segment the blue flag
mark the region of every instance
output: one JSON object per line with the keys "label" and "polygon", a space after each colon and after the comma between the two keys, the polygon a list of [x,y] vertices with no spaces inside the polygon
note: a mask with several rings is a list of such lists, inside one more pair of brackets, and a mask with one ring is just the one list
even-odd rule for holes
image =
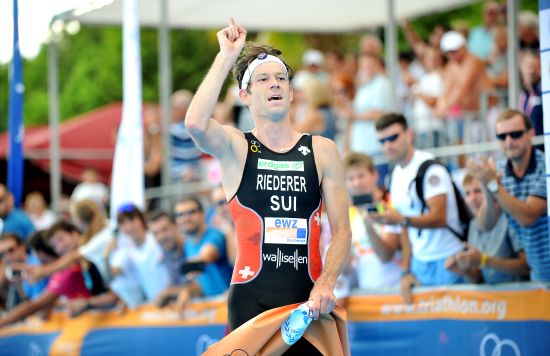
{"label": "blue flag", "polygon": [[22,73],[22,62],[19,47],[18,22],[18,13],[17,0],[13,0],[13,34],[14,38],[13,43],[13,52],[10,71],[10,86],[9,109],[9,146],[8,157],[7,186],[9,191],[13,194],[15,207],[19,207],[21,204],[23,189],[23,170],[24,162],[22,145],[24,133],[23,122],[23,97],[24,89]]}

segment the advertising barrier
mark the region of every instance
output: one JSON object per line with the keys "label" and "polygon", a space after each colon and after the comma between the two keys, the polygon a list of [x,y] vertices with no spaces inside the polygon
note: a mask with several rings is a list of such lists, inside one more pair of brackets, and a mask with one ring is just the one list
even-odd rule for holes
{"label": "advertising barrier", "polygon": [[[550,344],[550,290],[546,284],[506,284],[499,287],[459,286],[440,288],[419,288],[415,294],[414,305],[405,305],[397,293],[367,294],[363,291],[356,292],[348,300],[349,337],[352,355],[421,355],[541,355],[546,353]],[[23,322],[0,330],[0,355],[27,355],[31,356],[54,355],[200,355],[208,346],[222,338],[226,331],[227,310],[224,298],[194,302],[182,316],[170,309],[158,309],[150,304],[134,310],[101,312],[92,310],[72,319],[61,313],[55,313],[46,321],[33,317]]]}

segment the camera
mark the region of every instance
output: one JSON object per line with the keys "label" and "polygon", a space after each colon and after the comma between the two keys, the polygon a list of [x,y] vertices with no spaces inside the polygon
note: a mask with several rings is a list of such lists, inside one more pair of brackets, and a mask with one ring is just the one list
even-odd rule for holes
{"label": "camera", "polygon": [[372,194],[368,193],[366,194],[356,195],[352,196],[352,201],[353,205],[362,208],[366,208],[367,211],[371,213],[379,211],[373,201],[373,197]]}

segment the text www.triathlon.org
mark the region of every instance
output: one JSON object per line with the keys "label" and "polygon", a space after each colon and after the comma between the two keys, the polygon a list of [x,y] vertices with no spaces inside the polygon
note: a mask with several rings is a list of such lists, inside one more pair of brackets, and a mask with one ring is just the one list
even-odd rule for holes
{"label": "text www.triathlon.org", "polygon": [[484,301],[464,299],[459,296],[444,296],[440,298],[434,298],[420,301],[414,304],[409,305],[403,304],[383,304],[381,307],[381,313],[385,315],[398,314],[428,314],[457,313],[467,315],[474,315],[495,316],[499,320],[505,319],[508,304],[504,301]]}

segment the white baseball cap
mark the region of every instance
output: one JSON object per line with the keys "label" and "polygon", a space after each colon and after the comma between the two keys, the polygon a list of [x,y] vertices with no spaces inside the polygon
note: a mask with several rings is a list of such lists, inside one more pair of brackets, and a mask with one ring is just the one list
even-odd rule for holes
{"label": "white baseball cap", "polygon": [[447,31],[442,37],[440,43],[440,48],[442,52],[446,52],[453,51],[457,50],[465,46],[466,42],[465,38],[460,32],[456,31]]}
{"label": "white baseball cap", "polygon": [[304,66],[315,65],[319,66],[323,65],[324,61],[324,57],[323,53],[318,50],[314,49],[310,49],[306,51],[305,51],[302,58],[302,63]]}

